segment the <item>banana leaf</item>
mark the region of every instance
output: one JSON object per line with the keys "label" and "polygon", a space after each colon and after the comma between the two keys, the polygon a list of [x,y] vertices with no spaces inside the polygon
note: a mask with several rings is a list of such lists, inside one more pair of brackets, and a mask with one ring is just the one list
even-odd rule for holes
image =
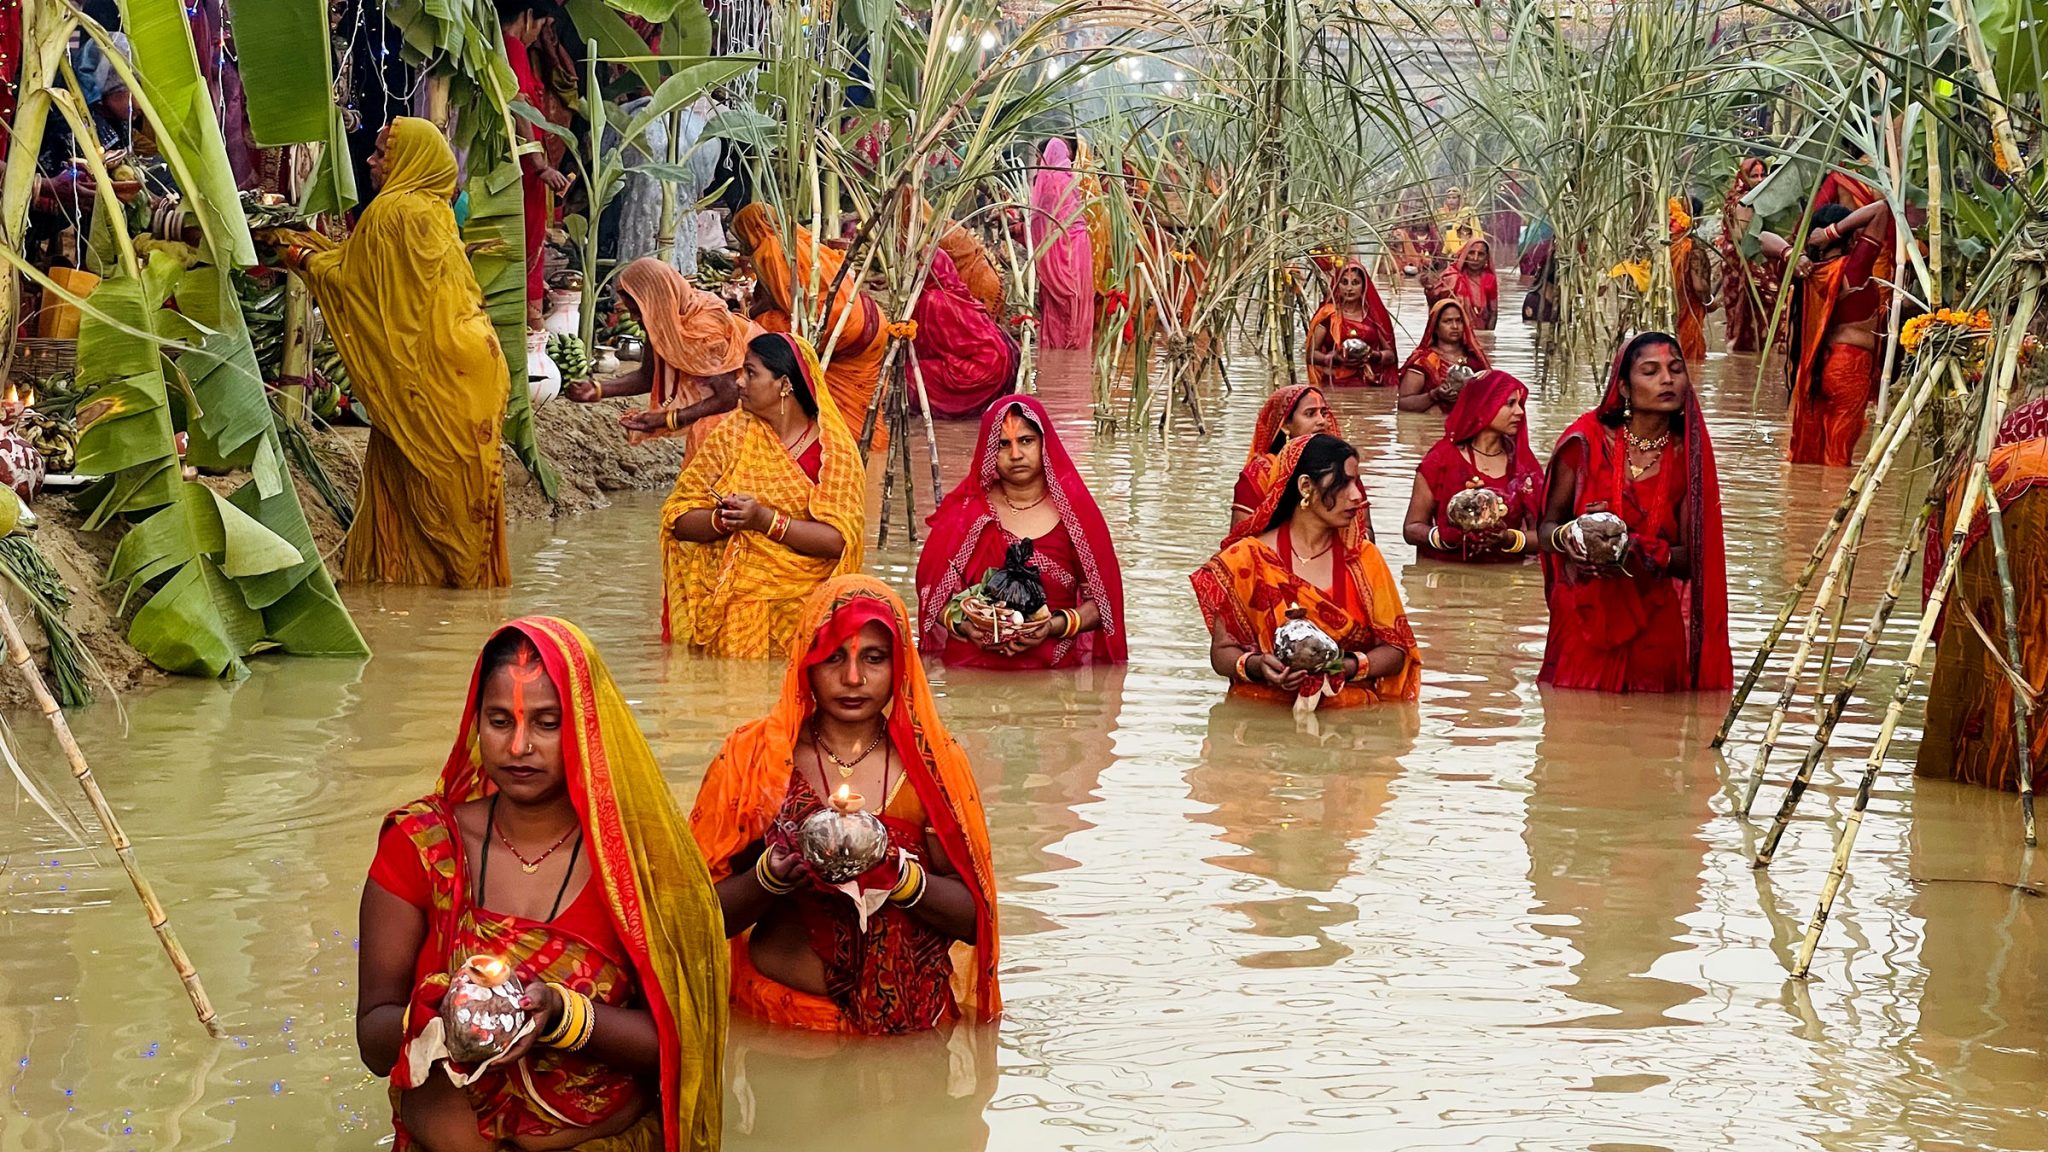
{"label": "banana leaf", "polygon": [[539,447],[527,383],[526,346],[526,282],[523,213],[524,207],[519,161],[507,157],[493,168],[471,176],[468,186],[470,215],[463,231],[465,242],[491,245],[470,258],[508,366],[508,403],[502,429],[505,440],[547,498],[556,499],[561,480]]}
{"label": "banana leaf", "polygon": [[648,58],[651,54],[646,43],[605,0],[567,0],[565,7],[574,26],[575,38],[580,41],[597,41],[599,55],[605,59],[633,61],[627,65],[651,91],[661,83],[664,71],[659,63]]}
{"label": "banana leaf", "polygon": [[326,4],[321,0],[231,0],[232,23],[237,43],[252,48],[238,57],[251,135],[255,143],[266,147],[319,142],[329,139],[332,84],[332,54]]}
{"label": "banana leaf", "polygon": [[[608,0],[612,7],[653,24],[659,24],[670,19],[682,4],[682,0]],[[689,6],[703,12],[702,5],[693,2]]]}
{"label": "banana leaf", "polygon": [[258,261],[240,204],[239,193],[213,107],[212,96],[202,76],[182,0],[120,0],[123,24],[132,46],[134,71],[150,110],[160,121],[159,141],[178,178],[187,205],[195,212],[215,264],[252,266]]}

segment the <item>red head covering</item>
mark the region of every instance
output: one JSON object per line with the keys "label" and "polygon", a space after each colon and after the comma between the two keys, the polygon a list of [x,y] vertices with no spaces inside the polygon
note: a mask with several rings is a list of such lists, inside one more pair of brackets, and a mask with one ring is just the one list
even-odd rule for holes
{"label": "red head covering", "polygon": [[[1728,635],[1724,529],[1716,463],[1696,390],[1690,390],[1672,432],[1681,438],[1685,488],[1680,543],[1688,549],[1690,574],[1682,589],[1688,660],[1695,690],[1720,690],[1733,686],[1732,663]],[[1627,451],[1620,433],[1629,399],[1624,367],[1639,349],[1654,344],[1678,345],[1674,335],[1644,331],[1624,344],[1611,363],[1606,389],[1597,408],[1577,419],[1560,439],[1552,458],[1553,468],[1567,444],[1576,440],[1584,447],[1573,506],[1581,509],[1598,502],[1618,511],[1627,505]],[[1543,556],[1547,587],[1561,579],[1563,563],[1553,552]]]}
{"label": "red head covering", "polygon": [[[1246,459],[1247,464],[1274,455],[1273,442],[1296,412],[1305,398],[1311,393],[1323,396],[1321,389],[1307,384],[1286,386],[1273,392],[1262,405],[1256,417],[1254,432]],[[1329,418],[1327,431],[1341,438],[1342,434],[1333,412]]]}
{"label": "red head covering", "polygon": [[1490,368],[1490,360],[1476,340],[1471,309],[1456,297],[1448,296],[1437,301],[1430,309],[1421,340],[1401,368],[1404,373],[1417,366],[1419,361],[1435,352],[1438,324],[1445,309],[1454,307],[1459,309],[1466,322],[1461,342],[1469,366],[1476,372]]}
{"label": "red head covering", "polygon": [[916,577],[921,635],[928,650],[939,653],[948,639],[942,613],[952,598],[982,575],[967,570],[983,532],[1000,530],[1000,523],[987,493],[1000,482],[995,463],[1005,417],[1014,412],[1040,431],[1047,493],[1072,544],[1080,569],[1080,598],[1097,604],[1101,619],[1097,630],[1062,642],[1056,658],[1064,658],[1067,644],[1079,646],[1084,662],[1123,663],[1127,658],[1127,635],[1120,568],[1105,519],[1066,451],[1043,405],[1032,395],[1014,395],[999,399],[982,416],[974,466],[927,521],[932,531],[920,554]]}

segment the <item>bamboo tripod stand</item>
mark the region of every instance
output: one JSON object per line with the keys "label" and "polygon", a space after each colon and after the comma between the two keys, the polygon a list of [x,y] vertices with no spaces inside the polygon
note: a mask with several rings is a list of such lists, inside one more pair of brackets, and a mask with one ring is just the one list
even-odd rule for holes
{"label": "bamboo tripod stand", "polygon": [[[1931,489],[1899,546],[1888,581],[1832,697],[1825,696],[1836,640],[1848,606],[1848,587],[1872,502],[1926,409],[1945,385],[1967,393],[1954,349],[1917,366],[1902,401],[1892,408],[1740,683],[1712,745],[1722,747],[1817,574],[1825,570],[1804,620],[1742,796],[1739,813],[1747,818],[1756,800],[1830,606],[1834,621],[1820,676],[1822,706],[1805,754],[1790,781],[1753,866],[1768,868],[1886,628],[1941,495],[1939,483]],[[1921,617],[1861,773],[1849,816],[1835,839],[1829,872],[1795,960],[1793,976],[1806,977],[1841,886],[1868,804],[1957,577],[1980,500],[1986,507],[2003,608],[2007,668],[2021,667],[2014,586],[1998,500],[1989,490],[1989,461],[2017,375],[2021,346],[2037,311],[2045,274],[2041,256],[2032,253],[2022,264],[2019,291],[1985,361],[1987,388],[1978,388],[1979,410],[1955,519]],[[2023,837],[2028,850],[2037,845],[2028,700],[2015,690],[2013,714]]]}

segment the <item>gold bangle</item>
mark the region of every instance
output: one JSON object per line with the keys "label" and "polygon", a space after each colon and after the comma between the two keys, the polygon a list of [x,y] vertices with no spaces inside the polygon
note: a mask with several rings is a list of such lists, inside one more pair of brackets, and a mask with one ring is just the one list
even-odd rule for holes
{"label": "gold bangle", "polygon": [[770,894],[777,896],[788,895],[796,890],[797,884],[793,881],[788,881],[775,877],[769,864],[769,852],[765,847],[757,859],[753,870],[755,878],[762,888]]}
{"label": "gold bangle", "polygon": [[678,425],[677,420],[678,410],[673,408],[666,409],[664,420],[665,425],[668,430],[678,430]]}
{"label": "gold bangle", "polygon": [[1522,552],[1527,545],[1527,535],[1518,529],[1508,529],[1507,534],[1512,539],[1512,543],[1503,549],[1507,552],[1513,554]]}
{"label": "gold bangle", "polygon": [[914,859],[906,861],[903,873],[899,878],[898,884],[892,889],[888,898],[892,902],[900,903],[922,884],[923,867]]}
{"label": "gold bangle", "polygon": [[1567,524],[1561,524],[1554,528],[1549,537],[1549,547],[1551,551],[1564,554],[1565,550],[1561,542],[1561,536],[1568,526]]}
{"label": "gold bangle", "polygon": [[554,982],[548,982],[547,986],[554,990],[560,1000],[562,1006],[554,1026],[545,1033],[536,1037],[536,1042],[548,1046],[555,1046],[567,1035],[571,1022],[571,1002],[576,993],[565,986]]}

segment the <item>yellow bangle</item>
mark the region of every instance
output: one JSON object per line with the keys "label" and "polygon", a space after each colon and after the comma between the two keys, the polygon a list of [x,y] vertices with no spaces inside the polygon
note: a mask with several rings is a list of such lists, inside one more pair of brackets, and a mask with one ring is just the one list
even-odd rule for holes
{"label": "yellow bangle", "polygon": [[798,886],[796,882],[781,879],[774,876],[768,862],[769,858],[769,851],[764,847],[753,868],[755,878],[764,890],[772,895],[779,896],[787,895],[795,891]]}
{"label": "yellow bangle", "polygon": [[1512,543],[1503,550],[1509,553],[1514,554],[1521,553],[1527,545],[1527,537],[1524,532],[1514,529],[1509,529],[1507,533],[1512,538]]}
{"label": "yellow bangle", "polygon": [[892,902],[902,902],[922,884],[923,868],[915,859],[906,861],[904,870],[897,885],[893,888],[888,898]]}

